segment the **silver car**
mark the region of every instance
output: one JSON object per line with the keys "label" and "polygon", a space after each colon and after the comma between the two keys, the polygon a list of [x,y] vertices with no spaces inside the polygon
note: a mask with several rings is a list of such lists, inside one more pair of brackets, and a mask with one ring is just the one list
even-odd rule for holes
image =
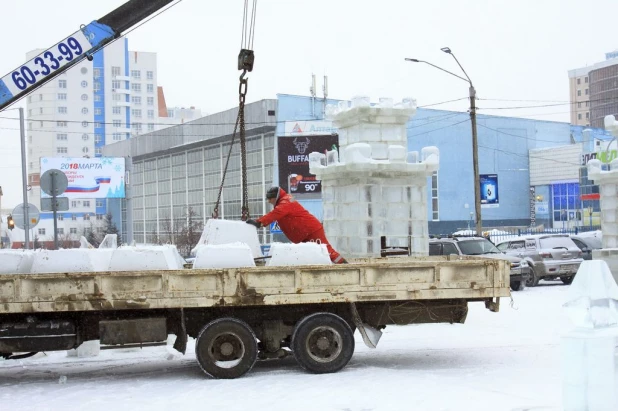
{"label": "silver car", "polygon": [[558,278],[565,284],[571,284],[576,273],[582,261],[582,252],[567,234],[541,234],[537,235],[529,235],[503,241],[496,245],[499,250],[511,255],[526,259],[530,268],[530,275],[526,286],[537,286],[540,280],[552,280]]}

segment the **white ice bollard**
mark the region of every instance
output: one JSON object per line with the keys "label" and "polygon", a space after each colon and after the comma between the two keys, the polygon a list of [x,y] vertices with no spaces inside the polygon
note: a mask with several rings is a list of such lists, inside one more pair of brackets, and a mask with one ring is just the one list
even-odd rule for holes
{"label": "white ice bollard", "polygon": [[616,397],[616,379],[615,350],[618,333],[618,288],[605,261],[593,260],[582,263],[573,282],[568,291],[568,298],[564,307],[575,328],[564,335],[561,341],[561,347],[563,378],[563,410],[568,411],[612,411],[618,409],[618,401]]}
{"label": "white ice bollard", "polygon": [[100,351],[100,340],[92,340],[83,342],[78,348],[67,351],[67,357],[76,357],[80,358],[95,357],[99,355]]}

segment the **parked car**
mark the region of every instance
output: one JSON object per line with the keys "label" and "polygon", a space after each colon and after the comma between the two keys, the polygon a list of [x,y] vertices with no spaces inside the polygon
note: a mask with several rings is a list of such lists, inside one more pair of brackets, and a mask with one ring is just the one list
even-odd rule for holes
{"label": "parked car", "polygon": [[431,238],[429,242],[429,255],[473,255],[506,260],[510,262],[511,267],[510,276],[510,286],[513,291],[518,291],[523,290],[527,281],[529,275],[527,262],[518,257],[505,254],[499,251],[490,241],[483,237],[459,237],[458,236],[443,238]]}
{"label": "parked car", "polygon": [[582,252],[583,260],[592,260],[592,250],[598,249],[602,249],[602,243],[600,238],[596,237],[586,237],[582,236],[570,235],[571,238],[575,244],[579,247]]}
{"label": "parked car", "polygon": [[582,261],[582,252],[579,248],[567,234],[538,234],[536,235],[528,235],[500,242],[495,246],[501,251],[507,254],[525,259],[530,267],[530,276],[526,286],[537,286],[540,280],[551,280],[559,278],[565,284],[571,284],[576,273]]}

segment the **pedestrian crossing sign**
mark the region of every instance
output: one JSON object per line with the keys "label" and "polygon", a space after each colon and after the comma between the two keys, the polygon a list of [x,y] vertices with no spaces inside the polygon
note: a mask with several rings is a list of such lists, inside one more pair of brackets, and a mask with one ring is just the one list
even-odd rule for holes
{"label": "pedestrian crossing sign", "polygon": [[282,230],[281,230],[277,221],[276,221],[270,224],[270,232],[273,234],[282,233]]}

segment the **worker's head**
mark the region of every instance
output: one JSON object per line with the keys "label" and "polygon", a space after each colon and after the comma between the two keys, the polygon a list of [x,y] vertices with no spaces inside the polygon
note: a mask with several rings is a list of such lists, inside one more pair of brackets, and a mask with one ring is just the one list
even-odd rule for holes
{"label": "worker's head", "polygon": [[276,186],[273,186],[267,190],[266,197],[267,201],[272,205],[274,206],[277,202],[279,198],[280,188]]}

